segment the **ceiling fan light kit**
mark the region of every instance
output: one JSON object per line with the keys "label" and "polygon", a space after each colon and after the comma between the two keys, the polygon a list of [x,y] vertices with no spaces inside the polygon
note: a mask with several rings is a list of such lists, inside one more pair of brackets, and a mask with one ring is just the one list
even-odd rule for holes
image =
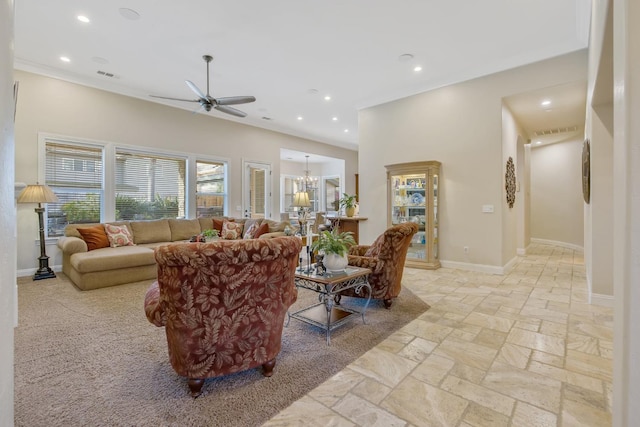
{"label": "ceiling fan light kit", "polygon": [[202,92],[192,81],[184,80],[187,85],[198,97],[198,99],[186,99],[160,96],[156,95],[150,95],[151,97],[186,102],[196,102],[202,106],[198,111],[202,109],[208,112],[213,108],[224,113],[240,117],[246,117],[246,113],[229,106],[254,102],[257,99],[253,96],[236,96],[215,98],[210,95],[209,84],[209,64],[214,58],[210,55],[203,55],[203,59],[206,63],[207,73],[207,77],[206,81],[207,85],[206,93]]}

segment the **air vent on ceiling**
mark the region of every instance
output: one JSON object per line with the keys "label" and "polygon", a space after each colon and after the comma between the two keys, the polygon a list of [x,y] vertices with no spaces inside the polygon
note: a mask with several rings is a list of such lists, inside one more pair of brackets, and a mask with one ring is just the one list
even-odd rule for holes
{"label": "air vent on ceiling", "polygon": [[99,70],[98,69],[97,74],[98,74],[106,77],[119,79],[120,78],[119,76],[112,73]]}
{"label": "air vent on ceiling", "polygon": [[264,120],[271,121],[273,121],[273,118],[265,116],[260,117]]}
{"label": "air vent on ceiling", "polygon": [[572,126],[568,127],[562,127],[551,129],[535,131],[534,130],[533,135],[536,137],[556,135],[578,131],[578,126]]}

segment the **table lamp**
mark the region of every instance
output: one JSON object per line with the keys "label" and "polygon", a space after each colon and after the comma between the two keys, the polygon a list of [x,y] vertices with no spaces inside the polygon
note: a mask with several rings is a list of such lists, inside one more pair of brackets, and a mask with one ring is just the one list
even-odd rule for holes
{"label": "table lamp", "polygon": [[308,220],[309,213],[308,208],[311,206],[309,196],[307,192],[297,192],[294,196],[293,206],[299,208],[299,216],[300,232],[302,236],[306,236],[306,224]]}
{"label": "table lamp", "polygon": [[40,254],[39,261],[39,267],[32,280],[38,280],[57,277],[53,271],[49,266],[49,258],[46,254],[45,246],[44,227],[44,219],[43,217],[44,209],[41,204],[46,203],[58,202],[58,198],[48,186],[36,184],[37,185],[28,185],[20,194],[17,201],[19,203],[38,203],[38,207],[34,211],[38,214],[39,222]]}

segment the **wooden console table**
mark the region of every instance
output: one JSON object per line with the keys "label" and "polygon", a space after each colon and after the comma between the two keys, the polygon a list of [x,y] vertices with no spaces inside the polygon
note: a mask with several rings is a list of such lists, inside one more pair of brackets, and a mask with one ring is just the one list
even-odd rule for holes
{"label": "wooden console table", "polygon": [[359,222],[367,220],[369,218],[358,216],[351,217],[343,216],[339,217],[329,217],[333,227],[335,227],[337,223],[338,225],[339,232],[352,232],[356,243],[359,243]]}

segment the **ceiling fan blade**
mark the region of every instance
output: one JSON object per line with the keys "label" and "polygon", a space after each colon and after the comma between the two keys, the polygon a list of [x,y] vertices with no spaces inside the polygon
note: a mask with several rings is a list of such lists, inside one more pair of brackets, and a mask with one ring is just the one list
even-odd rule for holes
{"label": "ceiling fan blade", "polygon": [[151,97],[163,99],[179,101],[192,102],[200,102],[200,100],[183,99],[179,98],[168,97],[153,95],[148,95]]}
{"label": "ceiling fan blade", "polygon": [[201,98],[207,99],[207,97],[195,84],[188,80],[185,80],[185,82],[190,89],[197,95]]}
{"label": "ceiling fan blade", "polygon": [[216,98],[215,100],[218,105],[234,105],[254,102],[257,99],[253,96],[231,96],[233,97],[228,97]]}
{"label": "ceiling fan blade", "polygon": [[214,108],[225,113],[239,117],[246,117],[247,114],[244,112],[231,107],[226,106],[222,105],[215,105]]}

